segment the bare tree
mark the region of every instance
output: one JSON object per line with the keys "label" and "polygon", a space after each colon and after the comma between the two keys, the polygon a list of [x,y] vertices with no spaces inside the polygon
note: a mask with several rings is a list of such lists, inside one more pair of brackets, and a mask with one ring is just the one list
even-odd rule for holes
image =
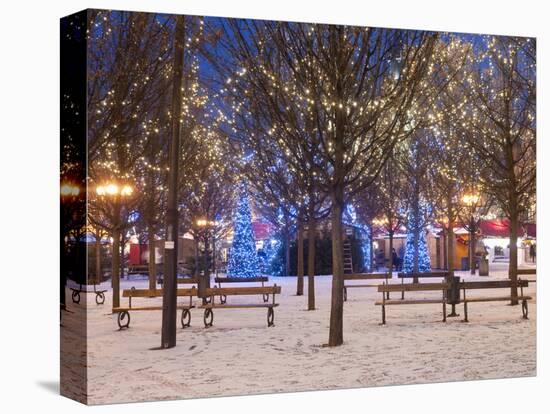
{"label": "bare tree", "polygon": [[468,141],[479,159],[483,160],[482,179],[483,186],[488,195],[494,198],[499,207],[510,222],[510,255],[509,276],[513,283],[511,290],[512,304],[517,304],[517,242],[521,216],[532,207],[536,186],[536,142],[535,83],[536,75],[534,38],[489,37],[479,51],[473,55],[471,63],[471,72],[463,84],[464,94],[469,103],[468,126],[469,130]]}
{"label": "bare tree", "polygon": [[[425,33],[339,26],[247,21],[230,21],[231,43],[227,48],[228,53],[243,70],[247,93],[239,103],[237,110],[257,109],[253,113],[265,112],[264,121],[284,151],[301,152],[303,141],[312,149],[308,161],[311,171],[320,177],[321,190],[330,197],[332,214],[333,276],[329,347],[343,344],[343,300],[342,215],[345,204],[359,191],[372,185],[395,143],[405,135],[411,123],[410,109],[416,98],[423,75],[428,69],[433,37]],[[299,156],[291,160],[299,166]]]}

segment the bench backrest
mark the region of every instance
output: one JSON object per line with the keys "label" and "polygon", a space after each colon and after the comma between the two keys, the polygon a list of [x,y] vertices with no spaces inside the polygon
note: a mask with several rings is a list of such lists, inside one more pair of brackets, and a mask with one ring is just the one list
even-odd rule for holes
{"label": "bench backrest", "polygon": [[221,288],[215,287],[206,289],[206,296],[215,296],[224,295],[228,296],[233,295],[250,295],[273,294],[281,294],[281,286],[273,285],[275,286],[268,286],[260,287],[262,286],[248,287],[250,286],[242,287],[233,287]]}
{"label": "bench backrest", "polygon": [[536,273],[536,269],[517,269],[517,274],[520,275],[535,275]]}
{"label": "bench backrest", "polygon": [[382,279],[391,278],[391,275],[388,273],[356,273],[352,274],[344,274],[344,280],[371,280]]}
{"label": "bench backrest", "polygon": [[196,278],[177,278],[177,283],[180,284],[198,284],[198,279]]}
{"label": "bench backrest", "polygon": [[267,276],[258,276],[256,277],[247,278],[231,277],[217,277],[214,279],[215,283],[237,283],[258,282],[268,282],[269,280]]}
{"label": "bench backrest", "polygon": [[409,292],[414,291],[440,291],[444,290],[449,289],[450,285],[449,283],[419,283],[417,284],[384,284],[378,286],[378,292],[400,292],[405,291]]}
{"label": "bench backrest", "polygon": [[[155,289],[153,290],[149,289],[124,289],[122,297],[159,297],[163,295],[163,289]],[[177,289],[177,296],[197,296],[198,290],[194,287],[191,288]]]}
{"label": "bench backrest", "polygon": [[131,269],[148,269],[149,267],[149,265],[145,264],[141,264],[137,265],[129,265],[128,268]]}
{"label": "bench backrest", "polygon": [[402,272],[398,273],[398,278],[441,278],[450,276],[448,271],[437,271],[435,272],[421,272],[413,273],[415,272],[408,273],[404,273]]}
{"label": "bench backrest", "polygon": [[[464,281],[459,283],[459,289],[484,289],[507,288],[512,288],[512,280],[499,280],[497,281]],[[524,280],[518,280],[517,285],[519,287],[528,287],[528,281]]]}

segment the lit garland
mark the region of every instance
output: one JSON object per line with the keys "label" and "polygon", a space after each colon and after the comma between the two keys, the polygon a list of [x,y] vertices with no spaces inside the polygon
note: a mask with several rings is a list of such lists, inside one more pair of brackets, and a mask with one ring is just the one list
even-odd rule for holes
{"label": "lit garland", "polygon": [[231,277],[249,278],[260,275],[260,266],[255,246],[254,237],[251,224],[252,218],[247,194],[245,189],[243,188],[237,208],[234,223],[234,235],[229,257],[228,269],[227,274]]}

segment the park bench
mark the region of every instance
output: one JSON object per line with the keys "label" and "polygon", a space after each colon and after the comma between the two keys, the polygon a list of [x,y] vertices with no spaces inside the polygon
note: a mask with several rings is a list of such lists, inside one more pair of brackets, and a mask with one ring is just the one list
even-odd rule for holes
{"label": "park bench", "polygon": [[141,264],[139,265],[129,265],[128,268],[128,276],[138,274],[148,275],[149,273],[149,266],[146,264]]}
{"label": "park bench", "polygon": [[[464,305],[464,317],[463,322],[469,322],[468,317],[468,303],[507,301],[512,301],[512,295],[496,296],[470,297],[466,295],[466,291],[482,289],[503,289],[501,288],[510,289],[512,286],[512,280],[499,280],[497,281],[462,281],[460,284],[460,288],[463,292],[462,301]],[[518,278],[517,285],[520,289],[520,295],[516,298],[522,303],[522,313],[523,319],[528,319],[528,306],[527,301],[532,299],[532,297],[524,295],[523,288],[528,286],[528,281],[519,279]]]}
{"label": "park bench", "polygon": [[[517,274],[518,276],[523,275],[536,275],[536,268],[530,268],[524,269],[526,268],[522,269],[517,269]],[[536,279],[523,279],[526,280],[532,283],[536,283]]]}
{"label": "park bench", "polygon": [[[369,280],[378,280],[385,279],[386,284],[388,284],[388,280],[393,276],[388,272],[383,273],[362,273],[348,274],[344,274],[344,282],[343,293],[344,301],[347,301],[347,288],[362,288],[377,287],[379,284],[346,284],[346,281]],[[389,300],[389,291],[387,297]]]}
{"label": "park bench", "polygon": [[[177,280],[177,284],[191,284],[198,285],[198,278],[196,277],[178,277]],[[157,279],[157,281],[162,288],[163,282],[163,278],[164,277],[160,276]]]}
{"label": "park bench", "polygon": [[[411,273],[399,272],[398,274],[398,278],[401,279],[401,284],[404,285],[405,279],[409,279],[416,280],[420,278],[433,278],[446,279],[449,275],[449,271],[434,271],[432,272],[409,272]],[[404,299],[404,294],[405,290],[401,290],[401,299]]]}
{"label": "park bench", "polygon": [[[264,287],[264,283],[269,281],[267,276],[258,276],[256,277],[245,278],[233,277],[215,277],[214,281],[217,285],[217,287],[222,288],[222,283],[226,284],[241,283],[261,283],[261,286]],[[269,299],[269,294],[262,294],[263,301],[268,303]],[[226,303],[226,296],[220,296],[220,301],[222,304]]]}
{"label": "park bench", "polygon": [[90,293],[94,293],[96,295],[95,300],[97,305],[102,305],[105,301],[105,297],[104,293],[108,290],[96,290],[96,284],[93,284],[93,290],[83,289],[82,284],[83,283],[79,283],[79,288],[70,288],[72,292],[71,296],[73,303],[79,304],[81,298],[80,294],[82,293],[86,294]]}
{"label": "park bench", "polygon": [[[382,293],[382,301],[375,302],[375,306],[382,306],[382,324],[386,325],[386,306],[397,305],[437,304],[442,305],[443,315],[443,322],[446,322],[447,290],[451,284],[447,283],[430,283],[404,284],[387,284],[385,283],[378,286],[378,292]],[[386,299],[386,294],[392,292],[398,292],[401,291],[413,292],[426,291],[441,291],[442,295],[441,298],[429,299],[410,299],[390,300]]]}
{"label": "park bench", "polygon": [[[122,296],[128,298],[128,306],[113,308],[113,313],[118,313],[117,322],[120,330],[128,328],[130,323],[130,311],[149,311],[162,310],[164,306],[132,306],[132,298],[146,298],[159,297],[163,295],[163,289],[157,289],[153,290],[147,289],[137,289],[133,287],[130,289],[125,289]],[[191,318],[190,309],[195,307],[192,301],[193,296],[197,296],[198,290],[194,286],[190,288],[177,289],[177,297],[189,297],[189,304],[181,304],[177,305],[177,310],[182,310],[181,317],[181,322],[182,328],[188,327],[190,326]]]}
{"label": "park bench", "polygon": [[[274,326],[274,308],[279,305],[275,300],[275,295],[281,293],[281,287],[276,285],[270,286],[256,286],[226,287],[227,288],[217,287],[206,289],[206,296],[210,297],[210,301],[200,306],[201,309],[204,309],[204,323],[205,327],[211,327],[213,324],[213,309],[233,309],[256,308],[267,308],[267,323],[268,327]],[[215,303],[214,297],[241,296],[265,295],[272,295],[272,302],[268,303],[241,303],[235,304],[219,303]]]}

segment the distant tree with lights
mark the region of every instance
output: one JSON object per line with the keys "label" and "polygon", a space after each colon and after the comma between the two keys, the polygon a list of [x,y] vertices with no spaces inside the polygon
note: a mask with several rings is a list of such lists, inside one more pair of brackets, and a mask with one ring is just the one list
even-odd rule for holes
{"label": "distant tree with lights", "polygon": [[[479,50],[474,51],[469,73],[462,85],[466,107],[465,127],[467,131],[465,136],[478,158],[483,161],[482,180],[484,191],[495,200],[497,205],[510,222],[510,252],[509,277],[513,282],[517,282],[518,253],[517,242],[521,217],[535,206],[534,200],[536,192],[536,52],[535,39],[500,36],[491,36],[486,38]],[[517,285],[511,287],[512,304],[517,305]]]}
{"label": "distant tree with lights", "polygon": [[422,219],[422,218],[416,215],[414,210],[411,210],[407,218],[407,229],[405,249],[405,254],[403,260],[403,266],[402,271],[407,273],[418,272],[429,272],[431,269],[431,262],[426,237],[426,231],[424,227],[419,225]]}
{"label": "distant tree with lights", "polygon": [[[232,39],[240,39],[228,48],[228,54],[243,68],[240,73],[248,81],[245,91],[235,110],[263,111],[266,130],[271,133],[285,155],[306,153],[310,170],[318,176],[322,192],[328,196],[331,206],[331,217],[333,268],[331,311],[328,346],[337,346],[343,344],[343,297],[342,216],[345,205],[353,198],[354,193],[371,186],[395,143],[405,135],[412,116],[410,110],[414,101],[420,97],[416,92],[429,65],[434,36],[420,32],[396,31],[380,29],[278,22],[254,22],[241,20],[228,22]],[[304,151],[303,145],[308,145],[311,151]],[[300,135],[302,131],[307,135],[306,139]],[[296,161],[297,170],[301,165]]]}
{"label": "distant tree with lights", "polygon": [[228,276],[232,277],[247,278],[258,276],[260,273],[260,266],[255,244],[252,226],[252,216],[246,189],[242,187],[240,196],[235,213],[233,239],[231,248],[229,254],[229,259],[227,271]]}

